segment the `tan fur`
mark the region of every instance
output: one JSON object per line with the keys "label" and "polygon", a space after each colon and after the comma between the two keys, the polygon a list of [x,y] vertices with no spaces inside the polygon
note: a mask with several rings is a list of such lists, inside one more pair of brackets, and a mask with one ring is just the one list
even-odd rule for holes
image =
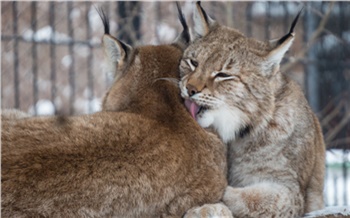
{"label": "tan fur", "polygon": [[[319,122],[317,118],[310,108],[300,87],[293,81],[279,71],[279,65],[282,58],[294,39],[294,33],[289,35],[287,39],[279,45],[248,38],[236,30],[220,25],[212,20],[208,23],[198,15],[193,18],[198,37],[185,51],[180,66],[182,78],[180,85],[182,95],[190,105],[189,110],[196,105],[204,107],[195,116],[198,123],[203,127],[216,131],[228,146],[229,186],[224,193],[223,201],[232,212],[234,217],[299,217],[305,213],[323,208],[323,187],[325,164],[325,146]],[[200,5],[196,4],[195,14],[201,14]],[[204,206],[200,209],[194,208],[199,213],[208,209]],[[193,215],[193,208],[188,212]]]}
{"label": "tan fur", "polygon": [[189,208],[206,203],[214,203],[220,200],[227,185],[226,172],[225,146],[217,136],[203,130],[188,114],[182,103],[178,88],[169,82],[158,80],[160,78],[179,78],[178,65],[183,51],[177,45],[164,45],[162,46],[147,46],[133,49],[122,72],[118,72],[118,79],[110,89],[103,102],[103,111],[90,115],[67,117],[40,117],[11,121],[4,119],[2,123],[2,196],[2,217],[169,217],[181,217]]}

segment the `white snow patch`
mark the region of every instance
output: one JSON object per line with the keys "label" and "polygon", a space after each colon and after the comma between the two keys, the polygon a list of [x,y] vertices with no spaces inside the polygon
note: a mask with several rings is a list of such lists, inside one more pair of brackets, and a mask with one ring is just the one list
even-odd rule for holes
{"label": "white snow patch", "polygon": [[100,45],[101,43],[101,38],[99,37],[94,36],[90,41],[91,45],[92,44]]}
{"label": "white snow patch", "polygon": [[70,19],[75,19],[80,17],[81,16],[81,12],[79,8],[73,8],[73,9],[70,14]]}
{"label": "white snow patch", "polygon": [[52,39],[54,42],[58,43],[71,40],[71,38],[65,34],[57,32],[58,31],[53,31],[51,26],[46,26],[38,30],[34,33],[32,29],[28,29],[23,32],[22,37],[26,40],[32,40],[32,39],[37,42],[44,41],[48,41]]}
{"label": "white snow patch", "polygon": [[89,23],[93,31],[96,31],[99,27],[100,29],[102,25],[103,26],[101,19],[96,9],[92,6],[91,6],[89,10],[88,15]]}
{"label": "white snow patch", "polygon": [[61,62],[64,66],[68,68],[72,63],[72,57],[70,55],[66,55],[62,58]]}
{"label": "white snow patch", "polygon": [[[328,166],[326,169],[326,173],[324,190],[324,194],[327,198],[325,200],[327,205],[333,206],[340,205],[344,205],[349,204],[350,200],[350,195],[346,193],[350,191],[350,179],[345,180],[344,174],[344,170],[342,165],[345,162],[350,162],[350,153],[343,152],[343,150],[337,149],[333,149],[326,152],[326,162]],[[347,175],[350,175],[350,169],[348,166],[345,170],[346,170]]]}
{"label": "white snow patch", "polygon": [[164,23],[161,23],[157,28],[157,33],[160,39],[165,42],[169,42],[175,39],[176,35],[176,30],[168,25]]}
{"label": "white snow patch", "polygon": [[[252,4],[252,15],[255,16],[263,16],[267,14],[267,3],[265,2],[256,2]],[[270,15],[273,16],[277,17],[281,16],[285,16],[286,12],[285,9],[282,4],[270,4],[269,11]],[[301,8],[296,4],[287,4],[287,5],[286,9],[288,13],[293,14],[297,14],[298,12]]]}
{"label": "white snow patch", "polygon": [[337,38],[335,36],[331,35],[328,35],[324,37],[323,40],[323,48],[327,50],[329,50],[333,48],[339,44]]}
{"label": "white snow patch", "polygon": [[[36,103],[36,107],[37,115],[54,115],[55,111],[55,108],[53,103],[49,100],[45,99],[41,99]],[[31,106],[31,108],[29,110],[29,114],[33,115],[35,114],[34,107],[35,106]]]}
{"label": "white snow patch", "polygon": [[326,207],[326,208],[322,210],[314,211],[305,215],[304,217],[310,218],[314,217],[318,217],[330,215],[338,215],[349,216],[350,214],[350,207],[348,206],[338,206],[334,207]]}
{"label": "white snow patch", "polygon": [[81,46],[79,45],[74,47],[74,52],[78,54],[79,56],[84,58],[88,57],[88,56],[90,52],[90,48],[86,46]]}
{"label": "white snow patch", "polygon": [[[92,113],[94,113],[101,110],[101,99],[97,98],[96,98],[91,101],[87,100],[88,99],[78,98],[80,99],[76,99],[76,100],[74,103],[74,108],[80,113],[87,114],[91,112]],[[89,111],[89,109],[91,106],[91,111]]]}
{"label": "white snow patch", "polygon": [[350,161],[350,153],[349,151],[346,155],[341,149],[333,149],[326,152],[326,160],[327,164],[333,164],[337,163],[339,164],[344,162],[344,160]]}

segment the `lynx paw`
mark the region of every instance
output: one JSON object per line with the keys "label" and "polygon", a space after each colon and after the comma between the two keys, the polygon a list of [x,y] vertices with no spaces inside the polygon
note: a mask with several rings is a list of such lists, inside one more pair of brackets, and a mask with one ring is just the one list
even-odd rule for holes
{"label": "lynx paw", "polygon": [[233,218],[231,211],[222,203],[219,203],[215,204],[206,204],[200,207],[195,207],[188,210],[184,217],[185,218]]}

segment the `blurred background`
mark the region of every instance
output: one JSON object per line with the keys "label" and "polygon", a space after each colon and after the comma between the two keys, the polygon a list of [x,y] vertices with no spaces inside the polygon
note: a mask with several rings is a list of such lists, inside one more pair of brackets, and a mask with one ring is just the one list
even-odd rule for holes
{"label": "blurred background", "polygon": [[[1,108],[18,108],[35,116],[40,115],[65,114],[71,115],[92,113],[100,110],[101,99],[112,82],[112,71],[108,73],[100,43],[104,32],[102,23],[95,8],[102,7],[110,19],[111,34],[134,46],[149,44],[171,43],[182,29],[178,20],[175,2],[61,2],[1,2]],[[296,40],[282,63],[282,71],[298,82],[302,87],[313,109],[320,119],[327,147],[327,174],[325,180],[325,198],[327,206],[350,205],[350,38],[350,2],[268,2],[264,1],[254,2],[215,2],[202,2],[202,5],[208,14],[222,24],[234,27],[248,36],[263,40],[279,38],[287,33],[294,18],[304,5],[304,10],[296,28]],[[192,15],[192,2],[181,2],[182,8],[190,24]]]}

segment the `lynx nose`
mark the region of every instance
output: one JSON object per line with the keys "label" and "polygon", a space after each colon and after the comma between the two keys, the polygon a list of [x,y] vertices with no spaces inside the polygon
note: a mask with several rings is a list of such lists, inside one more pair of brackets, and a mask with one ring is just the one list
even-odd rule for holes
{"label": "lynx nose", "polygon": [[198,94],[198,90],[196,89],[197,88],[189,84],[187,84],[186,89],[187,87],[188,94],[190,97],[196,94],[197,92]]}

